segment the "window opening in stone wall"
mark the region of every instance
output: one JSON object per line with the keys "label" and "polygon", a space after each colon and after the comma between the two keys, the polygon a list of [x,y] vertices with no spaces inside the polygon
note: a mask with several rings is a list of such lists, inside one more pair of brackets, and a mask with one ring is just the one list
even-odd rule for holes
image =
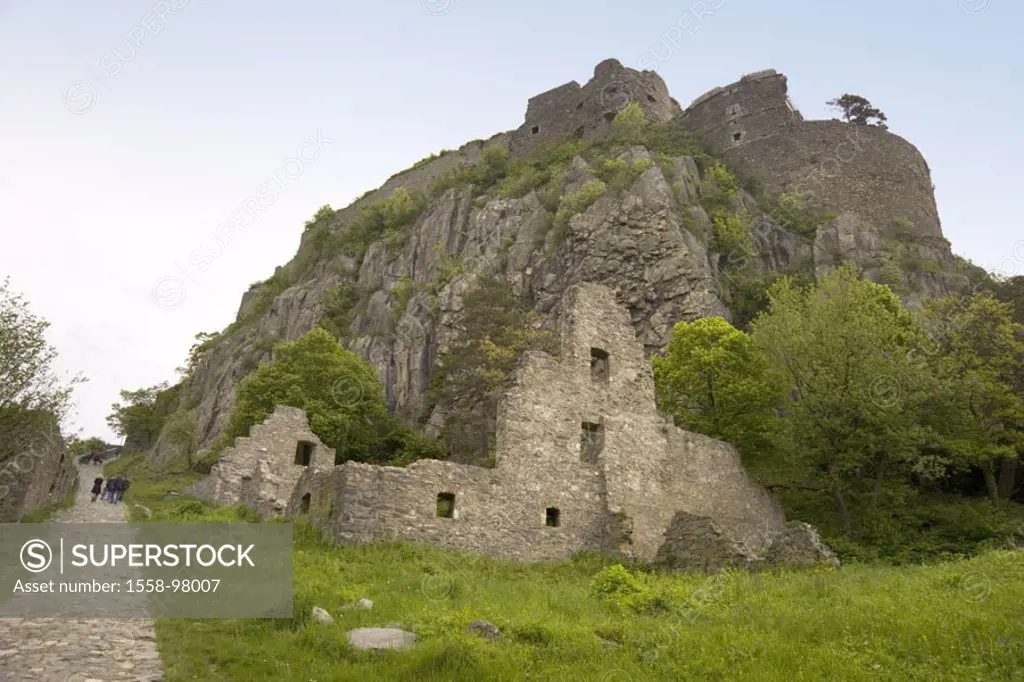
{"label": "window opening in stone wall", "polygon": [[305,515],[309,513],[311,501],[311,493],[305,493],[300,500],[300,514]]}
{"label": "window opening in stone wall", "polygon": [[738,141],[742,138],[742,134],[741,132],[737,132],[732,134],[734,135],[732,136],[734,141]]}
{"label": "window opening in stone wall", "polygon": [[581,140],[584,135],[585,129],[585,126],[580,126],[574,131],[573,135],[573,139]]}
{"label": "window opening in stone wall", "polygon": [[597,459],[603,448],[603,425],[586,422],[583,421],[581,431],[581,461],[591,464],[597,463]]}
{"label": "window opening in stone wall", "polygon": [[590,363],[591,377],[594,382],[607,382],[610,376],[609,367],[609,356],[607,352],[602,349],[592,347],[590,350],[591,358]]}
{"label": "window opening in stone wall", "polygon": [[560,527],[560,512],[558,508],[552,508],[546,508],[546,526],[551,527]]}
{"label": "window opening in stone wall", "polygon": [[298,441],[296,449],[295,464],[303,466],[310,466],[313,450],[313,443],[305,441]]}
{"label": "window opening in stone wall", "polygon": [[532,129],[532,134],[537,134],[539,131],[539,126],[533,126]]}
{"label": "window opening in stone wall", "polygon": [[453,518],[455,503],[455,495],[452,493],[440,493],[437,495],[436,510],[437,517],[446,518]]}

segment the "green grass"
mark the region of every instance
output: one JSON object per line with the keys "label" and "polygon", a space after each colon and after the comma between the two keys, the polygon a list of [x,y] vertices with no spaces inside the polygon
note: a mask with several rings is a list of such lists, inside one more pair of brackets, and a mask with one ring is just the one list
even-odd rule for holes
{"label": "green grass", "polygon": [[[635,579],[626,579],[609,558],[588,556],[554,564],[526,565],[404,543],[335,548],[321,543],[307,524],[296,523],[294,565],[295,612],[291,620],[160,620],[156,639],[167,670],[167,682],[244,680],[248,682],[506,680],[610,681],[697,680],[817,681],[822,680],[1021,680],[1024,667],[1022,604],[1024,600],[1024,554],[997,550],[972,559],[912,567],[853,565],[838,571],[817,570],[755,574],[725,573],[714,577],[654,574],[631,566]],[[125,500],[148,507],[151,520],[228,521],[248,518],[244,511],[212,507],[191,499],[161,500],[167,490],[178,490],[197,475],[181,471],[161,480],[134,456],[107,466],[107,475],[128,470],[133,482]],[[381,627],[391,623],[418,633],[422,640],[409,652],[357,652],[347,645],[344,632],[357,627]],[[463,632],[477,618],[486,618],[504,631],[501,641],[490,642]],[[329,626],[308,620],[313,605],[329,610],[336,622]],[[363,596],[374,601],[372,611],[342,609]]]}
{"label": "green grass", "polygon": [[76,478],[71,488],[61,501],[37,509],[23,516],[21,520],[22,523],[45,523],[51,521],[54,516],[61,510],[70,508],[74,506],[79,484],[79,478]]}

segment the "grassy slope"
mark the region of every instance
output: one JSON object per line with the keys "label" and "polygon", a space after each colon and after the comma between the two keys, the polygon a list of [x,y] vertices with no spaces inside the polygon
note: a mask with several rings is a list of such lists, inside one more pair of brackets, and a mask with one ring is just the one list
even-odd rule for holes
{"label": "grassy slope", "polygon": [[[971,560],[916,567],[849,566],[839,571],[702,576],[641,576],[644,592],[658,598],[632,601],[650,607],[640,612],[601,600],[589,589],[592,578],[611,562],[595,556],[550,565],[522,565],[405,544],[334,548],[320,544],[307,526],[296,524],[294,620],[167,620],[157,623],[158,642],[170,682],[190,680],[254,682],[480,680],[638,681],[643,680],[1024,680],[1024,553],[995,551]],[[136,520],[239,521],[249,517],[238,509],[216,509],[190,499],[163,501],[159,497],[188,483],[194,476],[174,473],[158,481],[132,458],[108,466],[108,474],[130,468],[134,483],[127,496]],[[391,622],[416,631],[424,638],[412,652],[360,653],[346,646],[344,632],[354,627],[385,626]],[[495,644],[462,632],[467,623],[484,617],[503,629],[505,637]],[[313,605],[327,609],[336,619],[332,626],[307,621]],[[375,601],[371,611],[341,609],[363,596]]]}

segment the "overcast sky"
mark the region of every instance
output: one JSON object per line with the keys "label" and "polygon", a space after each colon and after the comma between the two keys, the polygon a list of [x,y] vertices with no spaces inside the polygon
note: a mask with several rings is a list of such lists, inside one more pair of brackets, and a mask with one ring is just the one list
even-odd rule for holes
{"label": "overcast sky", "polygon": [[[119,391],[174,380],[196,333],[222,329],[233,320],[244,289],[292,257],[305,221],[325,202],[337,208],[428,154],[520,126],[529,97],[571,80],[586,83],[598,62],[611,56],[636,69],[654,66],[683,106],[710,88],[736,81],[742,74],[773,67],[789,77],[791,99],[807,118],[830,118],[824,102],[847,91],[864,95],[888,115],[891,131],[911,141],[924,153],[932,170],[943,229],[955,252],[1006,274],[1024,273],[1024,234],[1020,218],[1024,60],[1024,3],[1007,0],[867,0],[853,4],[831,0],[710,0],[699,2],[392,0],[377,2],[230,0],[122,0],[95,3],[47,0],[0,0],[0,230],[0,278],[8,274],[36,312],[52,323],[48,339],[60,352],[60,370],[83,373],[91,380],[77,391],[77,425],[87,434],[114,439],[104,421]],[[270,180],[277,196],[263,195],[265,211],[222,246],[213,236],[243,202]]]}

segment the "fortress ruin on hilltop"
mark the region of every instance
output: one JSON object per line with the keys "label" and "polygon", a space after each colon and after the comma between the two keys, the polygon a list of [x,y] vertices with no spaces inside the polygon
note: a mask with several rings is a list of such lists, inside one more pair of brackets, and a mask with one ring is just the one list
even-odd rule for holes
{"label": "fortress ruin on hilltop", "polygon": [[[656,411],[652,372],[625,308],[610,288],[590,283],[571,286],[560,305],[561,361],[537,351],[525,354],[498,411],[496,465],[494,469],[423,459],[404,468],[335,461],[335,454],[310,431],[304,411],[283,405],[222,454],[208,478],[194,485],[189,494],[220,504],[241,503],[265,516],[308,517],[326,536],[341,544],[400,538],[527,560],[561,559],[581,551],[616,552],[649,561],[674,544],[678,524],[697,517],[712,520],[721,531],[754,554],[770,545],[770,537],[787,527],[780,507],[767,491],[750,481],[732,445],[679,429]],[[609,134],[616,114],[635,102],[652,122],[676,121],[739,176],[756,181],[766,193],[798,192],[824,210],[844,215],[854,231],[881,230],[901,217],[913,222],[916,242],[944,244],[927,162],[912,144],[882,128],[832,121],[806,121],[788,99],[786,77],[772,70],[758,72],[698,97],[684,111],[655,72],[631,70],[612,58],[598,64],[591,79],[581,87],[575,80],[531,98],[520,128],[467,144],[391,177],[383,186],[336,213],[337,225],[346,224],[363,205],[383,199],[399,187],[423,190],[454,170],[479,162],[485,149],[496,145],[518,157],[540,145],[564,139],[598,139]],[[857,238],[836,228],[836,241]]]}
{"label": "fortress ruin on hilltop", "polygon": [[563,139],[595,139],[609,134],[615,115],[632,102],[641,107],[650,121],[662,122],[676,119],[733,171],[758,182],[767,193],[798,192],[830,212],[851,214],[880,227],[897,218],[910,219],[920,237],[943,238],[929,168],[923,156],[912,144],[883,128],[831,120],[805,120],[789,100],[786,76],[770,69],[752,73],[727,86],[715,88],[695,99],[684,111],[657,72],[629,69],[613,58],[597,64],[592,78],[581,86],[574,80],[530,98],[522,126],[469,144],[390,178],[382,186],[339,212],[341,222],[354,218],[360,205],[385,198],[398,187],[425,189],[435,180],[461,166],[478,163],[485,148],[496,144],[515,156],[526,154],[538,145]]}
{"label": "fortress ruin on hilltop", "polygon": [[783,530],[786,522],[778,504],[764,489],[749,480],[735,449],[726,443],[679,429],[656,411],[652,372],[624,307],[617,303],[611,289],[595,284],[576,285],[565,298],[561,316],[561,362],[544,353],[530,352],[522,359],[510,389],[505,393],[498,413],[496,465],[493,469],[434,460],[419,460],[403,468],[350,462],[335,465],[334,454],[309,429],[304,411],[283,406],[223,454],[208,477],[188,492],[221,505],[241,502],[265,516],[307,517],[336,543],[357,543],[400,538],[523,560],[563,559],[581,551],[616,552],[644,560],[654,560],[677,511],[708,518],[752,552],[764,549],[770,536]]}

